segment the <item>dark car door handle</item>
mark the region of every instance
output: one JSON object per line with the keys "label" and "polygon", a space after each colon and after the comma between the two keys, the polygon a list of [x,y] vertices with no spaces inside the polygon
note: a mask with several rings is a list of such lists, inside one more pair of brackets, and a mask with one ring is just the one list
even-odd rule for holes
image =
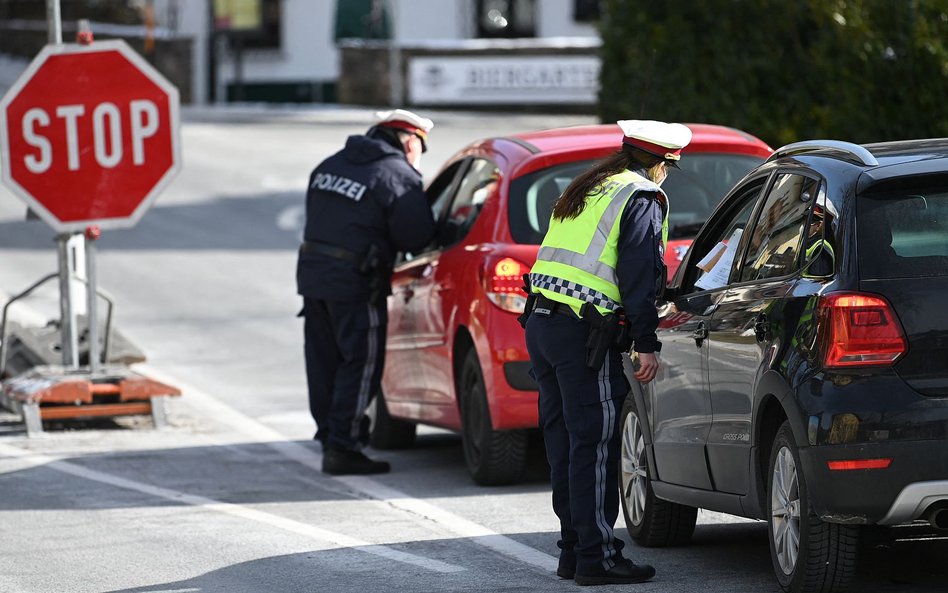
{"label": "dark car door handle", "polygon": [[708,329],[704,322],[700,322],[697,327],[694,331],[692,335],[693,338],[696,342],[696,344],[699,348],[701,345],[703,340],[707,338],[709,334]]}
{"label": "dark car door handle", "polygon": [[770,325],[765,314],[760,314],[756,319],[754,329],[755,334],[758,341],[764,341],[770,329]]}

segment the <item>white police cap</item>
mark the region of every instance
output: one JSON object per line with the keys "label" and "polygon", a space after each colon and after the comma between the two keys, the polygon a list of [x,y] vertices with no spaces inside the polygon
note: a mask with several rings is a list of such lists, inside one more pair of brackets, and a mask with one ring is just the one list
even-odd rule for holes
{"label": "white police cap", "polygon": [[664,159],[672,164],[679,159],[682,149],[689,144],[692,138],[692,132],[687,126],[677,123],[669,123],[651,120],[621,120],[617,122],[624,134],[623,143],[643,150]]}
{"label": "white police cap", "polygon": [[401,109],[375,112],[376,117],[379,121],[379,125],[404,129],[414,132],[419,130],[426,134],[433,128],[433,124],[432,120],[420,116],[412,112]]}
{"label": "white police cap", "polygon": [[427,153],[427,136],[434,124],[430,119],[422,117],[409,111],[400,109],[376,112],[376,116],[379,121],[378,125],[384,127],[405,131],[413,134],[420,138],[422,143],[422,151]]}

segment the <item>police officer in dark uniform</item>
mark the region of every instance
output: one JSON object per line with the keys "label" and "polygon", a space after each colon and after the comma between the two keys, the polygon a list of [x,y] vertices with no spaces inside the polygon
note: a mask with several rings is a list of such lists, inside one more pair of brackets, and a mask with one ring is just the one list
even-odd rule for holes
{"label": "police officer in dark uniform", "polygon": [[656,298],[665,283],[664,248],[667,237],[667,198],[659,186],[692,137],[687,126],[651,121],[627,120],[618,122],[624,136],[621,149],[575,179],[555,204],[549,227],[529,277],[531,292],[525,313],[526,339],[534,376],[539,385],[539,413],[551,474],[554,509],[561,522],[560,556],[557,574],[581,585],[634,583],[649,580],[656,573],[651,566],[637,565],[622,556],[623,542],[612,533],[618,514],[619,415],[629,387],[620,357],[632,346],[641,364],[634,378],[645,384],[653,379],[659,367]]}
{"label": "police officer in dark uniform", "polygon": [[361,451],[368,442],[368,420],[364,411],[379,391],[384,359],[387,317],[386,296],[391,294],[390,276],[397,251],[417,251],[431,242],[436,226],[423,186],[419,166],[421,154],[427,150],[427,135],[433,125],[430,120],[401,109],[376,113],[379,121],[363,135],[349,136],[344,149],[320,163],[310,175],[306,204],[306,223],[297,266],[297,289],[303,300],[305,352],[310,409],[317,426],[316,439],[323,444],[323,471],[333,475],[389,472],[389,463],[369,459]]}

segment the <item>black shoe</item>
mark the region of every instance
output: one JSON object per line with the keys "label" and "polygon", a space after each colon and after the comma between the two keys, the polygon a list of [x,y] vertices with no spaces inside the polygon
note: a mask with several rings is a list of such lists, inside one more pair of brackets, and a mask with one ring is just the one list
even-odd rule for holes
{"label": "black shoe", "polygon": [[558,544],[561,550],[558,560],[558,567],[555,574],[562,579],[573,580],[576,567],[576,559],[572,544],[564,544],[561,540]]}
{"label": "black shoe", "polygon": [[362,452],[353,450],[341,450],[329,449],[324,452],[323,457],[322,472],[333,475],[370,474],[386,473],[390,471],[390,463],[382,461],[374,461],[365,456]]}
{"label": "black shoe", "polygon": [[610,584],[627,584],[638,583],[650,580],[655,574],[654,568],[648,565],[637,565],[628,559],[624,559],[611,569],[600,573],[587,575],[579,574],[574,575],[575,584],[583,586]]}

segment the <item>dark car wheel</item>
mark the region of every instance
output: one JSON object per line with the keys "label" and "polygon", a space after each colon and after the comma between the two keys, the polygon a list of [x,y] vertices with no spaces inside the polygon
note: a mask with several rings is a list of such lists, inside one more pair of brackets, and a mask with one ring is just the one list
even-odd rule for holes
{"label": "dark car wheel", "polygon": [[648,458],[645,449],[645,436],[633,396],[629,394],[623,407],[621,429],[620,477],[621,499],[626,525],[631,537],[641,545],[651,547],[671,546],[686,543],[691,539],[696,523],[697,509],[657,498],[654,493],[649,478]]}
{"label": "dark car wheel", "polygon": [[498,485],[514,483],[521,478],[526,464],[528,432],[524,430],[495,431],[492,427],[482,372],[476,352],[472,348],[466,352],[458,383],[461,409],[463,450],[468,469],[475,482],[482,485]]}
{"label": "dark car wheel", "polygon": [[400,449],[411,447],[414,443],[416,435],[416,424],[394,418],[389,413],[383,396],[380,392],[374,399],[369,408],[368,414],[370,418],[370,443],[372,447],[383,450]]}
{"label": "dark car wheel", "polygon": [[778,582],[783,590],[792,593],[827,593],[844,590],[852,580],[855,574],[859,527],[824,522],[812,513],[809,504],[808,493],[796,444],[789,422],[784,422],[776,436],[769,464],[768,493],[769,538],[772,561]]}

